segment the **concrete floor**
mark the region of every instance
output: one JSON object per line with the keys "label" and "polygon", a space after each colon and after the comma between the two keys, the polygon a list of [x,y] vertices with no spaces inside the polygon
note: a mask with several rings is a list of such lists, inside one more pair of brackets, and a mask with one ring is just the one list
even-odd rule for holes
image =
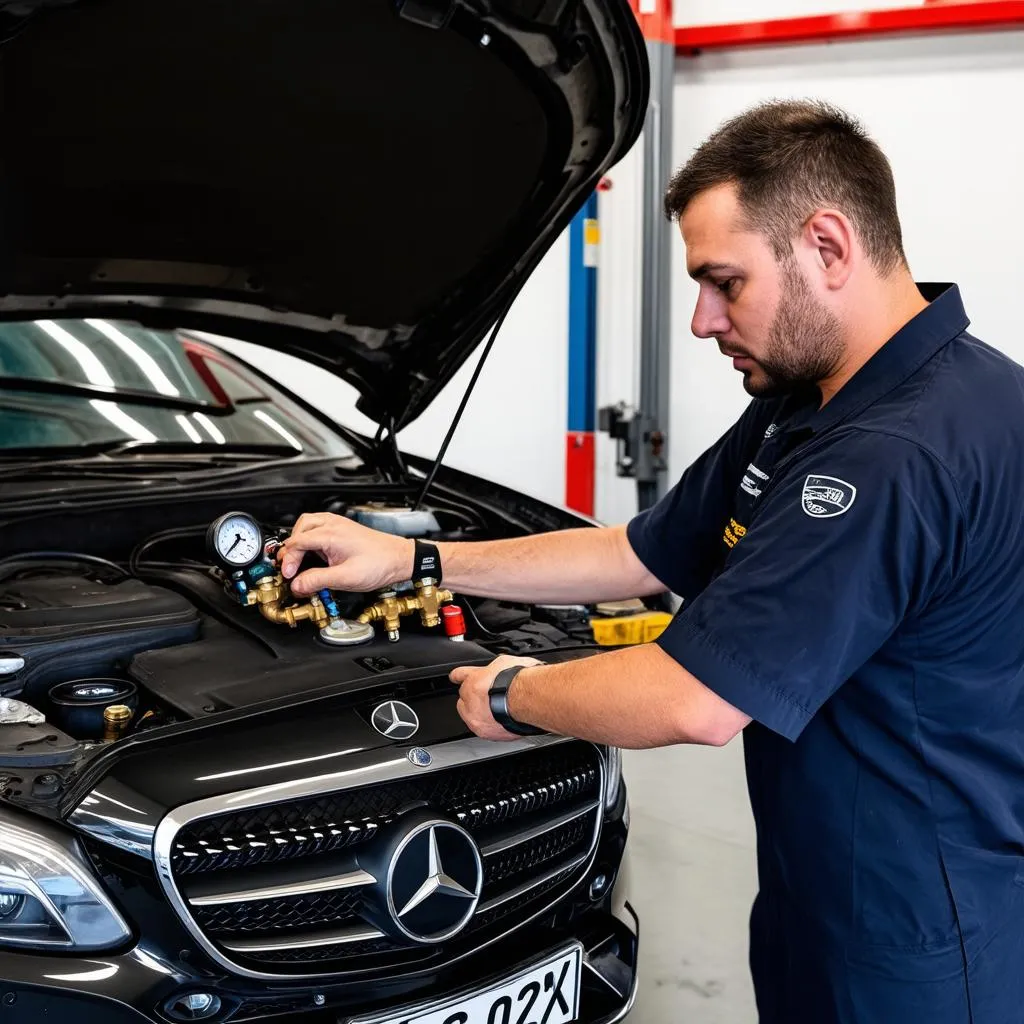
{"label": "concrete floor", "polygon": [[747,964],[747,921],[756,886],[753,827],[744,779],[741,740],[737,740],[722,749],[683,747],[624,752],[624,773],[630,796],[631,824],[631,899],[640,917],[640,988],[629,1024],[756,1024],[757,1019]]}

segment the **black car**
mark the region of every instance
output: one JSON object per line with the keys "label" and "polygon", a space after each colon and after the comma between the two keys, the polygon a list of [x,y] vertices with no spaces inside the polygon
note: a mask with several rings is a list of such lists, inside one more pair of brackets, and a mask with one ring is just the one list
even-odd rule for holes
{"label": "black car", "polygon": [[[449,670],[511,652],[556,661],[595,653],[595,620],[637,608],[555,607],[467,598],[428,578],[377,595],[329,592],[298,602],[276,572],[275,549],[302,512],[326,509],[403,536],[473,540],[577,526],[587,521],[492,483],[401,452],[395,440],[500,321],[527,277],[602,175],[639,137],[649,87],[643,41],[626,0],[23,0],[0,3],[3,138],[0,189],[0,1014],[9,1022],[294,1020],[354,1024],[595,1024],[623,1019],[635,996],[638,922],[626,896],[627,803],[618,750],[548,734],[495,744],[471,736],[457,714]],[[381,426],[372,438],[345,429],[218,345],[217,337],[241,338],[295,355],[357,387],[362,411]]]}

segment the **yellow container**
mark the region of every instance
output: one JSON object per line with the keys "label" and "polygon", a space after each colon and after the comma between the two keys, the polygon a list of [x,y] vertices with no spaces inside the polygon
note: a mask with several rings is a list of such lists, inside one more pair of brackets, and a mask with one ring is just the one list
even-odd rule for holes
{"label": "yellow container", "polygon": [[594,618],[590,620],[595,641],[600,645],[611,646],[638,645],[651,642],[657,638],[672,620],[672,615],[663,612],[647,611],[642,613],[620,617]]}

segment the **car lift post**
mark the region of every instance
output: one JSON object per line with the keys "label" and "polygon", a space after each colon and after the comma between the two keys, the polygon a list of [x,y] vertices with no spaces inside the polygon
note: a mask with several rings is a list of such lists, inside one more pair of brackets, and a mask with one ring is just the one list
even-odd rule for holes
{"label": "car lift post", "polygon": [[598,427],[618,442],[617,474],[636,479],[638,510],[649,508],[666,492],[666,441],[669,418],[670,352],[670,275],[672,228],[663,213],[663,194],[672,171],[672,113],[673,83],[676,52],[671,0],[630,0],[645,38],[651,76],[650,96],[643,134],[643,194],[639,405],[632,416],[627,416],[625,404],[600,409]]}

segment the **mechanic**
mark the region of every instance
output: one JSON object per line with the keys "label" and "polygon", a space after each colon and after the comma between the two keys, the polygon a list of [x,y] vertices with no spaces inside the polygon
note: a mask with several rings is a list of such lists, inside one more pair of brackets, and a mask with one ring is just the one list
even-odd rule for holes
{"label": "mechanic", "polygon": [[[752,399],[739,421],[689,468],[661,502],[623,526],[578,529],[506,541],[436,545],[445,584],[457,592],[538,603],[579,603],[671,592],[682,600],[672,623],[654,643],[560,664],[508,658],[453,671],[462,716],[473,732],[497,741],[537,729],[636,749],[679,743],[726,744],[742,731],[757,838],[759,889],[751,917],[750,962],[762,1024],[1008,1024],[1024,1020],[1024,377],[1022,367],[972,337],[957,286],[917,286],[907,266],[889,162],[854,119],[824,103],[780,102],[757,106],[724,125],[697,150],[666,189],[666,212],[679,221],[689,272],[700,285],[691,330],[732,358]],[[324,587],[369,591],[407,578],[423,548],[334,516],[303,515],[284,550],[283,572],[299,595]],[[296,574],[306,551],[320,552],[330,567]]]}

